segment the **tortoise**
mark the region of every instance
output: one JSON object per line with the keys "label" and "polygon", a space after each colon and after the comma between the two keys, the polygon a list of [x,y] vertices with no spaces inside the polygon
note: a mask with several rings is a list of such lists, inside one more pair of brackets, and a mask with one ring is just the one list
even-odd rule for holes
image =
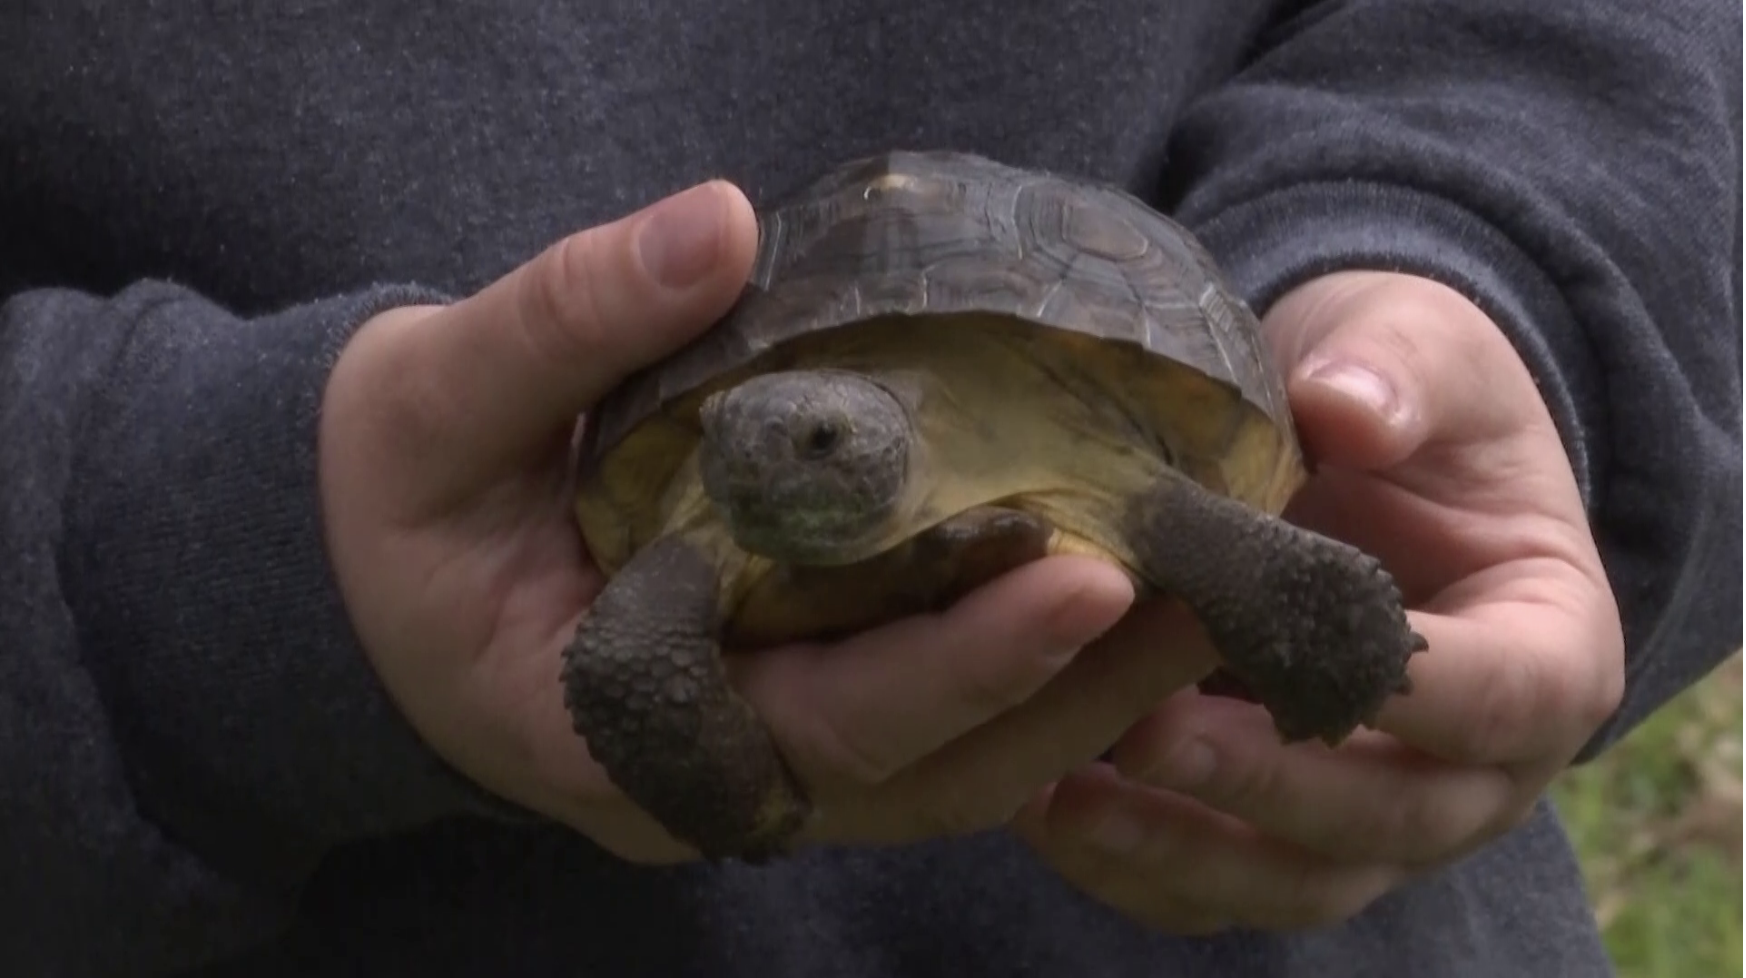
{"label": "tortoise", "polygon": [[626,380],[581,421],[574,507],[586,545],[609,579],[563,652],[562,685],[573,727],[620,790],[705,859],[763,862],[787,852],[814,808],[753,708],[731,689],[724,657],[794,640],[836,637],[901,616],[941,608],[997,575],[1049,553],[1091,554],[1123,568],[1141,596],[1169,595],[1193,609],[1218,651],[1221,669],[1268,709],[1283,740],[1336,743],[1374,719],[1388,696],[1408,693],[1407,662],[1427,644],[1409,625],[1396,582],[1370,554],[1286,522],[1279,514],[1310,471],[1255,316],[1188,230],[1114,186],[957,152],[908,150],[849,161],[759,213],[760,245],[748,285],[726,317],[687,347]]}

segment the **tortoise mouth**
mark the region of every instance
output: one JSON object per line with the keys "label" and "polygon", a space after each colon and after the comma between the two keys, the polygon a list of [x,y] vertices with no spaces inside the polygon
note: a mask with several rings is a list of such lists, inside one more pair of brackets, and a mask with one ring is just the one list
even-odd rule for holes
{"label": "tortoise mouth", "polygon": [[783,563],[823,566],[852,564],[881,550],[890,513],[861,513],[859,519],[848,519],[841,514],[823,513],[800,506],[773,507],[761,500],[758,505],[721,507],[724,523],[735,544],[748,553]]}

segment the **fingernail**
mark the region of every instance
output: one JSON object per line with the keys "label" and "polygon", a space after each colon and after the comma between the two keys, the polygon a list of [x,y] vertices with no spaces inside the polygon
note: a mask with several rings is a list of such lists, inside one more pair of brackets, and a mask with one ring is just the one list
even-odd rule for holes
{"label": "fingernail", "polygon": [[1393,416],[1398,411],[1398,396],[1393,386],[1384,377],[1367,367],[1351,361],[1328,361],[1310,366],[1305,375],[1306,379],[1334,388],[1385,418]]}
{"label": "fingernail", "polygon": [[1181,789],[1191,789],[1207,783],[1215,773],[1216,757],[1210,746],[1198,739],[1190,739],[1178,745],[1157,765],[1147,770],[1144,780],[1158,787]]}
{"label": "fingernail", "polygon": [[696,282],[706,274],[719,257],[723,208],[718,191],[712,186],[704,185],[689,189],[657,204],[647,216],[637,231],[637,246],[645,268],[661,284],[669,288],[682,289]]}
{"label": "fingernail", "polygon": [[1100,849],[1112,855],[1128,855],[1138,851],[1145,841],[1146,828],[1127,811],[1117,808],[1105,813],[1095,824],[1090,836],[1092,842]]}

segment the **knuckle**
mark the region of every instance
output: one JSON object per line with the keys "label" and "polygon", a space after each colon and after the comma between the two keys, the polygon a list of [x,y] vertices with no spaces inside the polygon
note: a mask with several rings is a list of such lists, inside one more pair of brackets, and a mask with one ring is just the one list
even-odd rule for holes
{"label": "knuckle", "polygon": [[1520,829],[1535,817],[1536,805],[1530,800],[1525,803],[1513,804],[1497,811],[1480,829],[1461,851],[1462,854]]}
{"label": "knuckle", "polygon": [[1448,314],[1440,308],[1442,303],[1424,300],[1406,302],[1390,311],[1365,338],[1370,348],[1363,355],[1364,359],[1409,389],[1424,390],[1431,378],[1427,376],[1430,366],[1427,347],[1432,332],[1424,327],[1424,323]]}
{"label": "knuckle", "polygon": [[922,809],[922,816],[929,836],[955,837],[973,834],[996,828],[1007,823],[1018,808],[1018,804],[1002,805],[996,796],[980,797],[969,792],[955,790],[943,793],[935,802]]}
{"label": "knuckle", "polygon": [[916,820],[924,838],[961,836],[982,832],[1008,824],[1024,804],[1024,798],[955,772],[952,776],[928,777],[921,786],[915,811]]}
{"label": "knuckle", "polygon": [[1022,704],[1054,671],[1044,667],[1041,658],[1030,656],[1015,661],[1002,657],[972,653],[959,659],[963,664],[952,675],[953,694],[969,715],[979,718],[991,718]]}
{"label": "knuckle", "polygon": [[[1226,742],[1221,742],[1221,753],[1206,779],[1186,789],[1188,793],[1205,802],[1234,813],[1251,813],[1297,805],[1297,794],[1284,769],[1291,761],[1290,755],[1268,754],[1244,756],[1247,752]],[[1213,749],[1203,743],[1202,750]]]}
{"label": "knuckle", "polygon": [[1355,833],[1348,843],[1349,847],[1373,852],[1379,840],[1411,861],[1433,860],[1446,853],[1484,826],[1472,823],[1471,808],[1451,805],[1443,794],[1433,792],[1408,792],[1398,805],[1379,806],[1381,817],[1369,832]]}
{"label": "knuckle", "polygon": [[1447,746],[1446,758],[1455,762],[1474,765],[1502,763],[1515,754],[1524,724],[1542,709],[1539,695],[1542,686],[1538,656],[1520,655],[1506,659],[1491,681],[1480,685],[1471,719],[1462,735]]}
{"label": "knuckle", "polygon": [[603,293],[610,278],[604,268],[607,261],[606,244],[597,228],[564,237],[544,250],[529,263],[521,280],[519,302],[521,334],[533,354],[542,361],[570,363],[599,349],[610,322]]}
{"label": "knuckle", "polygon": [[811,739],[811,754],[824,777],[866,787],[876,786],[890,779],[901,767],[900,761],[876,746],[880,739],[846,727],[840,719],[824,715]]}

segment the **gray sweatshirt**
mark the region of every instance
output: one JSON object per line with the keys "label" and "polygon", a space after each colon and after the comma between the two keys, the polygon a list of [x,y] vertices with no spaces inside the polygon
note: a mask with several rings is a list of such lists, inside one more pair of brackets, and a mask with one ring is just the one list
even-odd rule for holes
{"label": "gray sweatshirt", "polygon": [[426,750],[383,696],[352,635],[321,548],[314,465],[315,411],[334,353],[369,314],[399,302],[466,294],[565,235],[713,175],[735,179],[757,202],[847,157],[896,147],[961,149],[1120,183],[1187,222],[1258,307],[1307,276],[1351,265],[1407,270],[1449,282],[1476,298],[1518,344],[1566,438],[1628,629],[1629,690],[1598,751],[1724,657],[1740,640],[1740,5],[1729,0],[1303,0],[956,0],[950,3],[791,0],[202,3],[15,0],[0,17],[0,971],[9,976],[759,976],[1050,976],[1541,978],[1608,973],[1570,850],[1550,809],[1485,851],[1385,898],[1354,921],[1312,934],[1179,939],[1147,931],[1073,891],[1003,833],[882,851],[815,851],[775,868],[626,866],[557,826],[502,815]]}

